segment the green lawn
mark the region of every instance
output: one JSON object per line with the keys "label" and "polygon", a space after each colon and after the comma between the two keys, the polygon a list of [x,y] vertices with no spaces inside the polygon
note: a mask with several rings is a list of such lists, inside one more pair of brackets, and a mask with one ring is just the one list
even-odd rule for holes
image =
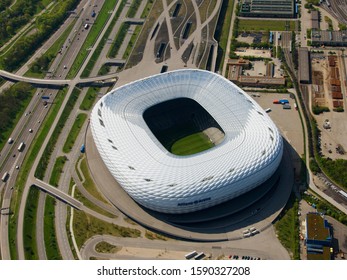
{"label": "green lawn", "polygon": [[276,21],[272,20],[255,20],[243,19],[239,19],[239,24],[238,28],[239,32],[246,31],[268,31],[266,30],[273,31],[286,31],[286,26],[289,22],[289,26],[288,31],[292,31],[295,30],[295,21],[277,20]]}
{"label": "green lawn", "polygon": [[50,179],[49,183],[53,186],[58,187],[58,185],[61,175],[63,171],[64,165],[67,159],[67,157],[65,156],[61,156],[56,159],[53,169]]}
{"label": "green lawn", "polygon": [[290,198],[278,218],[275,224],[276,234],[278,238],[282,244],[289,252],[293,260],[294,259],[300,259],[299,232],[299,226],[300,228],[299,220],[297,214],[299,210],[299,205],[296,199],[294,194],[292,193]]}
{"label": "green lawn", "polygon": [[39,260],[37,249],[36,236],[36,220],[37,206],[39,195],[39,190],[35,187],[31,187],[29,191],[28,198],[26,202],[25,211],[23,241],[24,239],[24,247],[25,259],[34,260]]}
{"label": "green lawn", "polygon": [[203,151],[209,149],[214,146],[214,145],[204,133],[200,132],[193,134],[180,139],[173,144],[171,148],[171,152],[176,155],[190,155],[198,153]]}
{"label": "green lawn", "polygon": [[88,165],[86,159],[84,158],[81,163],[81,170],[85,179],[83,185],[88,192],[97,199],[105,203],[108,203],[99,192],[97,188],[89,171]]}
{"label": "green lawn", "polygon": [[81,113],[77,116],[77,117],[71,129],[68,137],[63,147],[63,152],[65,153],[69,153],[72,149],[75,143],[76,139],[80,133],[82,127],[84,123],[87,118],[87,114]]}
{"label": "green lawn", "polygon": [[74,218],[73,225],[76,241],[78,248],[81,248],[85,241],[95,235],[100,234],[98,235],[105,234],[120,237],[130,237],[135,238],[141,236],[141,232],[137,229],[130,228],[108,223],[98,219],[82,211],[74,211]]}
{"label": "green lawn", "polygon": [[83,110],[87,111],[91,109],[97,96],[98,88],[93,87],[89,87],[87,93],[86,93],[84,98],[79,108],[81,109],[79,110]]}

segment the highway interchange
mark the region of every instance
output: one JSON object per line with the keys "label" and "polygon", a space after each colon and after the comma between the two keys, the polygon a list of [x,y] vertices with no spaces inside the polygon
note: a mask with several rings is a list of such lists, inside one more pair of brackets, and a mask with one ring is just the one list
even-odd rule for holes
{"label": "highway interchange", "polygon": [[[45,198],[48,193],[57,199],[55,210],[55,228],[57,241],[62,259],[116,258],[146,258],[145,256],[131,257],[124,255],[101,255],[95,252],[95,245],[102,240],[120,247],[152,248],[161,251],[190,251],[197,248],[209,251],[216,256],[234,253],[259,256],[264,259],[290,259],[289,255],[275,236],[273,228],[268,228],[261,234],[248,240],[228,242],[198,244],[191,242],[181,242],[176,240],[148,242],[145,238],[137,239],[126,239],[109,236],[95,236],[86,242],[80,251],[76,244],[70,245],[66,224],[74,211],[83,211],[106,222],[126,226],[130,225],[124,220],[126,216],[116,208],[93,197],[84,188],[75,167],[80,155],[79,147],[85,142],[85,133],[88,129],[88,121],[84,125],[71,152],[65,155],[61,150],[77,115],[82,111],[78,109],[89,85],[108,82],[117,87],[137,79],[153,74],[159,73],[163,65],[168,66],[169,70],[179,69],[184,67],[197,68],[196,64],[199,47],[203,48],[202,30],[218,15],[222,1],[217,0],[214,8],[205,20],[200,17],[199,8],[196,1],[192,1],[196,20],[196,28],[178,47],[175,43],[175,31],[171,27],[170,12],[177,1],[161,0],[163,8],[153,26],[167,24],[170,49],[170,58],[158,64],[155,57],[156,47],[155,40],[148,36],[144,49],[142,59],[137,65],[129,69],[118,71],[116,66],[111,67],[111,73],[98,77],[98,71],[103,64],[111,60],[106,56],[112,44],[105,44],[98,61],[88,78],[81,78],[83,72],[120,6],[121,0],[116,5],[93,46],[90,46],[88,55],[74,78],[66,78],[91,28],[85,29],[85,23],[92,24],[90,15],[93,10],[99,11],[106,0],[97,1],[91,0],[81,0],[75,13],[71,14],[64,23],[56,32],[31,58],[28,62],[15,73],[10,73],[0,70],[1,76],[13,81],[25,81],[38,87],[25,112],[10,136],[15,141],[11,144],[6,144],[1,151],[0,160],[0,175],[7,171],[10,175],[8,181],[0,183],[0,190],[2,194],[0,224],[0,250],[2,259],[11,259],[8,230],[11,213],[11,198],[16,189],[17,176],[29,148],[40,129],[61,86],[69,87],[63,102],[29,172],[21,198],[17,225],[16,248],[18,259],[25,259],[24,229],[25,207],[29,191],[33,184],[45,191],[40,193],[36,222],[36,237],[39,259],[47,259],[44,241],[44,212]],[[73,90],[78,85],[84,87],[69,118],[60,135],[48,166],[43,182],[34,177],[35,171],[46,146]],[[57,55],[44,79],[23,77],[30,64],[50,47],[54,42],[74,21],[74,25],[61,53]],[[75,187],[97,206],[119,218],[110,218],[97,212],[78,201],[69,193],[70,178],[74,179]],[[58,188],[52,187],[48,183],[56,157],[63,155],[67,158]],[[111,39],[115,37],[122,22],[129,22],[126,14],[133,1],[128,0],[110,35]],[[346,214],[347,209],[342,206],[315,187],[311,176],[308,177],[310,187]],[[117,57],[113,62],[120,65],[124,62],[122,58],[132,34],[128,32]],[[145,24],[144,20],[139,20],[147,2],[143,0],[133,20]],[[192,42],[195,48],[189,60],[184,62],[182,56]],[[232,28],[229,33],[229,37],[225,61],[222,74],[225,74]],[[42,102],[42,96],[51,96],[46,107]],[[22,141],[27,145],[21,153],[17,148]],[[215,49],[212,60],[212,69],[214,69],[217,54]],[[100,95],[105,94],[110,87],[100,87]],[[144,233],[144,227],[137,225],[133,226]],[[0,89],[11,86],[8,81]],[[270,243],[276,250],[267,250]],[[233,13],[232,22],[236,19]],[[74,240],[73,233],[71,239]]]}

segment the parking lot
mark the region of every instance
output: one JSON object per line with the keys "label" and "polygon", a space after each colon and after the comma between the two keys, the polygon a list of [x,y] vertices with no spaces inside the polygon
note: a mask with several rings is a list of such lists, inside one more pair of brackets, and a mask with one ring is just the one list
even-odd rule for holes
{"label": "parking lot", "polygon": [[267,49],[261,49],[243,48],[239,48],[235,53],[239,56],[249,56],[258,57],[267,58],[271,58],[271,51]]}
{"label": "parking lot", "polygon": [[[291,98],[290,94],[268,93],[262,93],[249,93],[256,102],[264,109],[270,108],[271,112],[268,113],[271,118],[279,129],[282,135],[291,145],[294,148],[298,155],[302,155],[304,153],[303,134],[302,127],[300,119],[298,112],[294,107],[295,100]],[[279,104],[273,104],[273,100],[278,100],[281,99],[288,99],[292,109],[283,109],[283,105]]]}

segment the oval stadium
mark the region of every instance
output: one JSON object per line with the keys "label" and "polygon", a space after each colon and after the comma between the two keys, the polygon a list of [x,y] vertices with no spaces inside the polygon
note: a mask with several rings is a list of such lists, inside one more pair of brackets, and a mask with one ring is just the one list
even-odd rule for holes
{"label": "oval stadium", "polygon": [[99,100],[93,109],[90,120],[92,135],[98,151],[108,170],[126,192],[139,204],[154,211],[173,214],[183,214],[209,208],[245,194],[259,186],[272,176],[280,164],[283,151],[282,139],[274,123],[259,105],[243,91],[224,77],[209,71],[190,69],[184,69],[160,74],[130,83],[113,90]]}

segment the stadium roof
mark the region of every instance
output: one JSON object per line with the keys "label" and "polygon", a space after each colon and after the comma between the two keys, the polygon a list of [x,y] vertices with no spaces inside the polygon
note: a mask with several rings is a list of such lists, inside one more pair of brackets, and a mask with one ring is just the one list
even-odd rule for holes
{"label": "stadium roof", "polygon": [[[99,100],[92,111],[91,122],[93,137],[101,157],[112,174],[130,196],[142,205],[159,212],[182,213],[203,209],[223,202],[238,196],[258,186],[270,177],[278,167],[282,156],[282,139],[276,127],[269,117],[259,105],[239,88],[223,77],[214,73],[200,70],[185,69],[152,76],[115,89]],[[200,104],[217,122],[225,132],[225,137],[222,143],[210,149],[194,155],[182,156],[173,155],[165,149],[153,134],[143,119],[143,112],[151,106],[168,100],[183,97],[191,98]]]}

